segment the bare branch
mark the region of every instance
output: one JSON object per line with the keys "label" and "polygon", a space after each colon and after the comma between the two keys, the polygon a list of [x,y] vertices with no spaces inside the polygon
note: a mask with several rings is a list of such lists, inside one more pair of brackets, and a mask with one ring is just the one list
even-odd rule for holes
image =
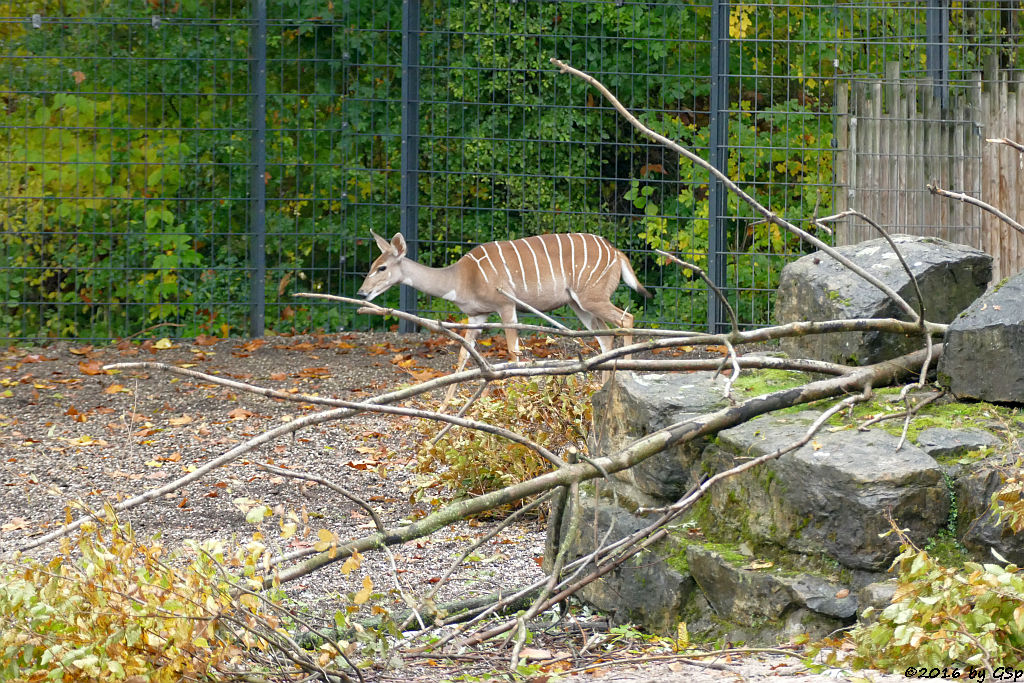
{"label": "bare branch", "polygon": [[848,209],[835,215],[813,220],[815,224],[822,225],[827,221],[835,221],[848,216],[855,216],[864,221],[884,238],[896,256],[904,270],[910,279],[915,291],[919,307],[915,322],[925,321],[925,310],[924,299],[917,279],[897,245],[886,230],[881,227],[878,223],[858,210],[854,209]]}
{"label": "bare branch", "polygon": [[371,505],[360,497],[344,488],[322,477],[277,467],[264,463],[254,463],[260,468],[277,475],[297,479],[314,482],[326,487],[350,500],[363,509],[372,519],[377,530],[382,533],[387,533],[387,529]]}
{"label": "bare branch", "polygon": [[653,250],[660,255],[681,266],[697,274],[711,289],[726,309],[730,318],[733,334],[739,334],[739,323],[735,311],[724,294],[708,276],[704,270],[694,264],[684,261],[671,253],[658,249]]}
{"label": "bare branch", "polygon": [[452,339],[462,346],[485,373],[490,370],[490,364],[477,350],[474,343],[455,333],[448,327],[438,322],[399,310],[383,307],[361,299],[319,293],[295,292],[296,297],[322,299],[344,303],[358,306],[357,312],[383,316],[392,316],[411,321],[435,333],[439,333]]}
{"label": "bare branch", "polygon": [[[671,446],[722,430],[774,410],[840,395],[863,391],[865,387],[888,385],[916,371],[926,354],[919,351],[893,360],[857,369],[847,375],[823,380],[757,397],[712,413],[695,417],[663,428],[636,440],[617,452],[593,460],[608,474],[626,469]],[[585,462],[543,474],[524,482],[446,506],[422,519],[394,530],[390,535],[376,534],[356,539],[340,547],[322,552],[299,565],[281,572],[278,579],[283,583],[293,580],[357,552],[420,538],[461,518],[543,493],[553,488],[603,476],[602,471]]]}
{"label": "bare branch", "polygon": [[1023,155],[1024,155],[1024,145],[1021,144],[1015,141],[1004,137],[1005,138],[986,138],[986,142],[1006,145],[1014,149]]}
{"label": "bare branch", "polygon": [[1020,233],[1024,234],[1024,226],[1002,211],[995,207],[981,200],[964,193],[958,193],[946,190],[932,184],[927,184],[927,189],[933,194],[953,199],[976,206],[992,214]]}
{"label": "bare branch", "polygon": [[746,192],[721,171],[702,158],[676,142],[648,128],[627,109],[619,101],[605,86],[592,76],[572,67],[552,57],[549,61],[565,73],[571,74],[595,87],[629,123],[643,135],[683,156],[718,178],[728,189],[762,216],[765,220],[786,230],[826,253],[882,291],[910,315],[915,316],[915,310],[896,292],[883,282],[841,254],[828,244],[771,211]]}

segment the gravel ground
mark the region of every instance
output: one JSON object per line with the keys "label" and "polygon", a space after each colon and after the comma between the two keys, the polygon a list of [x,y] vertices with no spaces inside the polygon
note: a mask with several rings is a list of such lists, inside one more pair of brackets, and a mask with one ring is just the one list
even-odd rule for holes
{"label": "gravel ground", "polygon": [[[94,508],[163,485],[256,435],[316,409],[312,405],[271,399],[152,369],[104,372],[103,364],[146,361],[171,364],[283,391],[360,400],[401,384],[412,383],[452,367],[455,349],[434,337],[385,333],[361,333],[316,337],[271,337],[258,341],[204,339],[166,344],[152,341],[104,347],[58,344],[41,348],[11,348],[0,353],[0,443],[2,482],[0,489],[0,556],[60,526],[68,502],[79,500]],[[421,476],[410,470],[419,437],[410,418],[366,415],[309,428],[261,447],[190,485],[123,514],[142,539],[158,532],[166,546],[176,547],[185,539],[249,537],[256,529],[245,521],[244,504],[265,504],[277,510],[306,510],[312,527],[330,529],[343,539],[364,535],[374,528],[364,510],[320,484],[267,473],[255,463],[266,463],[321,477],[370,501],[387,525],[430,511],[430,501],[409,502]],[[905,678],[873,672],[808,674],[795,658],[748,655],[717,663],[716,670],[662,661],[638,667],[612,663],[590,673],[572,674],[570,680],[630,681],[754,681],[792,675],[803,681],[848,680],[896,681]],[[543,551],[543,524],[528,518],[502,532],[479,551],[484,560],[467,565],[442,591],[437,600],[460,599],[521,585],[541,576],[537,561]],[[363,567],[378,582],[398,580],[407,593],[425,594],[465,545],[490,531],[492,522],[463,523],[393,551],[396,574],[383,554],[367,554]],[[332,613],[344,593],[358,589],[361,576],[345,577],[338,562],[287,586],[290,598],[316,612]],[[458,660],[452,666],[411,666],[405,671],[378,674],[381,680],[436,680],[493,669],[496,659]],[[300,538],[281,550],[300,550],[312,541]],[[542,644],[554,653],[567,648],[553,639]],[[53,544],[29,552],[45,557]]]}

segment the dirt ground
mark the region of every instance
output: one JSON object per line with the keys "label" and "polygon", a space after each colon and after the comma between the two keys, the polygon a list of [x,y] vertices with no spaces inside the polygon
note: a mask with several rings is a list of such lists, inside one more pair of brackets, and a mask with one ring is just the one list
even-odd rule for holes
{"label": "dirt ground", "polygon": [[[145,361],[170,364],[283,391],[361,400],[396,386],[423,380],[452,367],[455,348],[436,337],[387,333],[360,333],[313,337],[270,337],[258,341],[202,339],[170,343],[157,340],[100,347],[70,344],[0,350],[0,557],[60,525],[69,501],[79,500],[95,508],[169,482],[251,437],[317,409],[307,404],[275,400],[152,369],[106,372],[104,364]],[[142,539],[156,533],[171,548],[188,539],[250,537],[256,529],[245,521],[244,508],[257,504],[308,512],[313,527],[330,529],[343,539],[364,535],[374,527],[362,509],[322,485],[268,473],[256,465],[266,463],[318,476],[359,494],[373,505],[386,524],[395,524],[431,510],[430,495],[413,504],[409,500],[424,478],[411,470],[420,437],[411,418],[366,415],[313,427],[261,447],[191,485],[123,514]],[[793,656],[735,655],[708,668],[661,660],[638,667],[609,661],[598,670],[566,677],[578,681],[754,681],[787,676],[806,681],[847,680],[894,681],[905,677],[872,672],[809,674]],[[438,601],[486,594],[539,579],[544,533],[540,520],[530,517],[500,533],[479,552],[483,560],[467,564],[439,594]],[[382,581],[400,581],[406,593],[421,594],[429,590],[459,551],[491,529],[489,522],[459,523],[429,538],[394,549],[395,573],[383,554],[367,555],[364,569]],[[335,564],[286,586],[291,600],[328,615],[344,603],[341,596],[360,587]],[[426,666],[413,659],[405,671],[377,672],[378,680],[440,680],[494,670],[495,657],[466,658]],[[568,653],[575,645],[554,639],[533,645]],[[311,539],[298,539],[279,549],[286,552],[309,546]],[[52,544],[29,552],[40,557],[52,551]]]}

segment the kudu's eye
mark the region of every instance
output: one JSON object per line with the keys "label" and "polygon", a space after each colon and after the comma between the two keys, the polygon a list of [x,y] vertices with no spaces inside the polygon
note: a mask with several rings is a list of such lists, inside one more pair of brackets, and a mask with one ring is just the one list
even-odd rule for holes
{"label": "kudu's eye", "polygon": [[382,272],[386,270],[387,268],[387,266],[386,265],[382,265],[377,268],[378,272]]}

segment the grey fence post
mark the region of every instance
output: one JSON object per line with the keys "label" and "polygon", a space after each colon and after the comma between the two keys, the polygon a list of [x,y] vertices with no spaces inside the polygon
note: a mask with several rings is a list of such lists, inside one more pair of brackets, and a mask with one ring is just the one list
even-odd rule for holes
{"label": "grey fence post", "polygon": [[949,34],[950,12],[948,0],[929,0],[926,18],[927,41],[926,48],[926,60],[927,70],[932,81],[936,98],[941,102],[942,110],[946,111],[948,107],[949,93]]}
{"label": "grey fence post", "polygon": [[[407,242],[409,258],[416,260],[418,256],[418,208],[419,86],[419,27],[420,11],[419,0],[403,0],[402,31],[401,177],[400,186],[400,230]],[[415,312],[417,308],[417,291],[403,284],[400,291],[400,309],[407,312]],[[410,321],[400,320],[399,332],[414,332],[418,327]]]}
{"label": "grey fence post", "polygon": [[[711,46],[711,72],[709,162],[724,173],[728,171],[729,117],[728,106],[729,0],[714,0],[712,7]],[[709,190],[709,215],[708,276],[723,293],[727,277],[725,215],[727,211],[727,191],[722,182],[711,176]],[[723,304],[712,290],[708,287],[708,331],[716,334],[724,321],[725,311]]]}
{"label": "grey fence post", "polygon": [[267,28],[266,0],[254,0],[251,5],[250,56],[250,164],[249,229],[249,267],[250,281],[249,304],[249,334],[254,337],[262,337],[265,330],[266,227],[266,118],[267,72],[266,50]]}

